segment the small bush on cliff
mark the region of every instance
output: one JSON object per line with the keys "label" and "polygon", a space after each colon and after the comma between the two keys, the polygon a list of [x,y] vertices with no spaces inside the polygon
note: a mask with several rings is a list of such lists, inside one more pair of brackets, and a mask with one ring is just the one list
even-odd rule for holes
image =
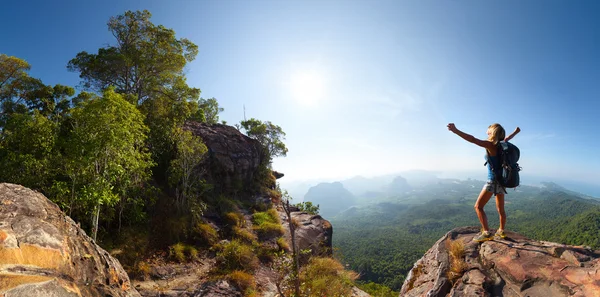
{"label": "small bush on cliff", "polygon": [[244,242],[251,243],[257,240],[257,238],[255,234],[254,234],[250,231],[246,229],[235,226],[232,231],[234,238],[237,238]]}
{"label": "small bush on cliff", "polygon": [[169,247],[169,257],[174,260],[180,263],[184,263],[188,261],[192,261],[198,259],[198,252],[196,248],[192,246],[181,243],[176,244]]}
{"label": "small bush on cliff", "polygon": [[265,237],[279,236],[284,233],[277,211],[272,208],[265,212],[258,212],[253,215],[253,223],[255,224],[254,229],[260,236]]}
{"label": "small bush on cliff", "polygon": [[227,277],[229,281],[233,283],[240,291],[244,292],[244,295],[247,296],[255,289],[255,283],[254,276],[246,272],[238,270],[234,270],[236,271],[231,272]]}
{"label": "small bush on cliff", "polygon": [[252,247],[235,239],[219,247],[219,251],[217,253],[217,260],[221,268],[226,272],[231,272],[236,270],[249,271],[255,270],[258,266],[259,262]]}
{"label": "small bush on cliff", "polygon": [[307,265],[303,267],[300,273],[300,277],[302,285],[301,290],[305,296],[350,296],[354,285],[354,281],[358,278],[357,274],[351,271],[344,270],[343,265],[334,259],[326,257],[316,257],[311,259]]}
{"label": "small bush on cliff", "polygon": [[240,213],[231,211],[233,212],[227,212],[224,217],[225,222],[229,225],[232,226],[243,227],[245,220],[244,216]]}
{"label": "small bush on cliff", "polygon": [[209,224],[205,223],[197,223],[192,230],[192,239],[199,244],[205,244],[211,246],[218,242],[219,238],[217,231]]}

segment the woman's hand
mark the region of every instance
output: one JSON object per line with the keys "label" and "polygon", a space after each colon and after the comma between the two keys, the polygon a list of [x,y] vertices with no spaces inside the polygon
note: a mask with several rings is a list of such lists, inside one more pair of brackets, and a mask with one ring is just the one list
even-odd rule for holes
{"label": "woman's hand", "polygon": [[447,126],[448,130],[452,132],[456,133],[457,129],[458,130],[455,125],[454,123],[449,123]]}

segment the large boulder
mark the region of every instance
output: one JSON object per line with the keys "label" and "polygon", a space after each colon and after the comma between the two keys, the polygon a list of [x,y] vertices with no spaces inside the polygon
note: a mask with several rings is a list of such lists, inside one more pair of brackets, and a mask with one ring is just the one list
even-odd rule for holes
{"label": "large boulder", "polygon": [[118,261],[101,248],[70,218],[62,213],[58,206],[39,193],[18,185],[4,183],[0,185],[0,296],[10,297],[17,296],[53,296],[57,297],[70,296],[141,296],[131,285],[129,278]]}
{"label": "large boulder", "polygon": [[[332,256],[332,241],[333,229],[331,223],[327,220],[323,219],[320,215],[313,215],[305,212],[297,211],[291,212],[292,219],[296,221],[298,226],[296,230],[296,242],[300,251],[305,250],[310,250],[311,253],[302,255],[303,262],[307,262],[310,256]],[[286,240],[291,244],[291,237],[289,231],[289,226],[287,217],[285,212],[280,212],[280,215],[285,232]]]}
{"label": "large boulder", "polygon": [[201,137],[208,149],[207,168],[207,179],[218,182],[212,184],[217,184],[222,186],[227,189],[234,189],[246,187],[252,183],[261,164],[265,162],[266,156],[261,145],[257,140],[247,137],[235,128],[231,126],[219,124],[210,125],[191,121],[185,123],[184,129],[191,131],[195,135]]}
{"label": "large boulder", "polygon": [[[478,231],[478,227],[461,227],[449,232],[437,242],[421,259],[417,261],[404,282],[400,296],[516,296],[573,296],[600,297],[600,251],[595,251],[585,247],[572,246],[549,242],[532,240],[513,232],[507,232],[507,238],[480,243],[472,242]],[[456,254],[463,254],[461,258],[451,257],[450,249]]]}

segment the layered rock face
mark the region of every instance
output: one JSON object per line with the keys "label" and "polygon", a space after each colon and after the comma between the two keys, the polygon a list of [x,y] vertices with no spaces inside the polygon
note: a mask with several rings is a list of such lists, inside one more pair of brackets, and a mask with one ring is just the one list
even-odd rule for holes
{"label": "layered rock face", "polygon": [[[549,242],[531,240],[517,233],[507,232],[507,238],[478,243],[472,241],[479,231],[477,227],[464,227],[452,230],[439,240],[414,266],[403,285],[400,296],[509,296],[521,297],[574,296],[589,297],[600,296],[600,250],[593,251],[588,248],[565,245]],[[450,255],[460,255],[460,245],[452,242],[462,242],[463,254],[458,258]]]}
{"label": "layered rock face", "polygon": [[52,296],[57,297],[70,296],[141,296],[132,286],[129,279],[119,262],[98,246],[72,220],[61,212],[58,206],[39,193],[18,185],[2,183],[0,187],[0,296],[10,297],[17,296]]}
{"label": "layered rock face", "polygon": [[237,188],[242,187],[251,183],[259,167],[265,160],[265,156],[261,145],[257,140],[247,137],[235,128],[230,126],[219,124],[210,125],[196,122],[187,122],[183,128],[190,131],[195,135],[201,137],[208,149],[208,157],[205,162],[208,162],[207,178],[210,180],[218,180],[218,184],[225,188]]}
{"label": "layered rock face", "polygon": [[[296,230],[296,242],[300,251],[310,249],[312,253],[304,255],[304,260],[307,261],[309,256],[332,256],[332,243],[333,229],[331,223],[323,218],[319,215],[312,215],[305,212],[295,211],[291,213],[292,218],[297,221],[299,226]],[[289,226],[287,222],[288,221],[285,212],[280,212],[283,228],[284,226],[286,240],[291,244],[291,237],[289,233]]]}

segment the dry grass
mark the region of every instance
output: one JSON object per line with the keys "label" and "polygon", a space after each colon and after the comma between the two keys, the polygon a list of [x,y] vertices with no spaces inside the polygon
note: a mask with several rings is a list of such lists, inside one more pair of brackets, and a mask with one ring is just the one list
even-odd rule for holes
{"label": "dry grass", "polygon": [[304,267],[302,269],[300,276],[302,284],[302,290],[305,296],[350,296],[354,283],[358,276],[355,272],[345,270],[342,264],[332,258],[324,257],[311,258],[310,262]]}
{"label": "dry grass", "polygon": [[238,240],[233,240],[223,245],[217,255],[217,259],[221,268],[226,271],[231,272],[236,270],[249,271],[255,270],[259,266],[259,261],[252,247]]}
{"label": "dry grass", "polygon": [[198,243],[203,243],[211,246],[218,242],[219,236],[217,232],[210,224],[204,223],[199,223],[194,226],[192,236],[194,240]]}
{"label": "dry grass", "polygon": [[446,240],[446,247],[448,251],[450,260],[450,268],[447,275],[449,280],[453,283],[462,276],[468,267],[464,259],[465,255],[465,246],[463,241],[459,240]]}
{"label": "dry grass", "polygon": [[[238,270],[235,270],[228,275],[228,280],[232,282],[240,291],[245,292],[252,291],[254,290],[256,285],[255,284],[254,276],[246,272]],[[244,294],[247,295],[249,294]]]}
{"label": "dry grass", "polygon": [[257,236],[249,230],[241,228],[236,226],[237,227],[234,227],[232,231],[235,238],[239,238],[240,240],[248,243],[252,243],[253,241],[257,240]]}
{"label": "dry grass", "polygon": [[225,214],[225,220],[229,225],[234,226],[240,227],[240,228],[244,226],[245,219],[243,215],[244,214],[242,214],[238,212],[229,212]]}
{"label": "dry grass", "polygon": [[289,251],[290,250],[290,246],[289,245],[285,239],[284,237],[279,237],[277,240],[277,244],[281,250]]}

